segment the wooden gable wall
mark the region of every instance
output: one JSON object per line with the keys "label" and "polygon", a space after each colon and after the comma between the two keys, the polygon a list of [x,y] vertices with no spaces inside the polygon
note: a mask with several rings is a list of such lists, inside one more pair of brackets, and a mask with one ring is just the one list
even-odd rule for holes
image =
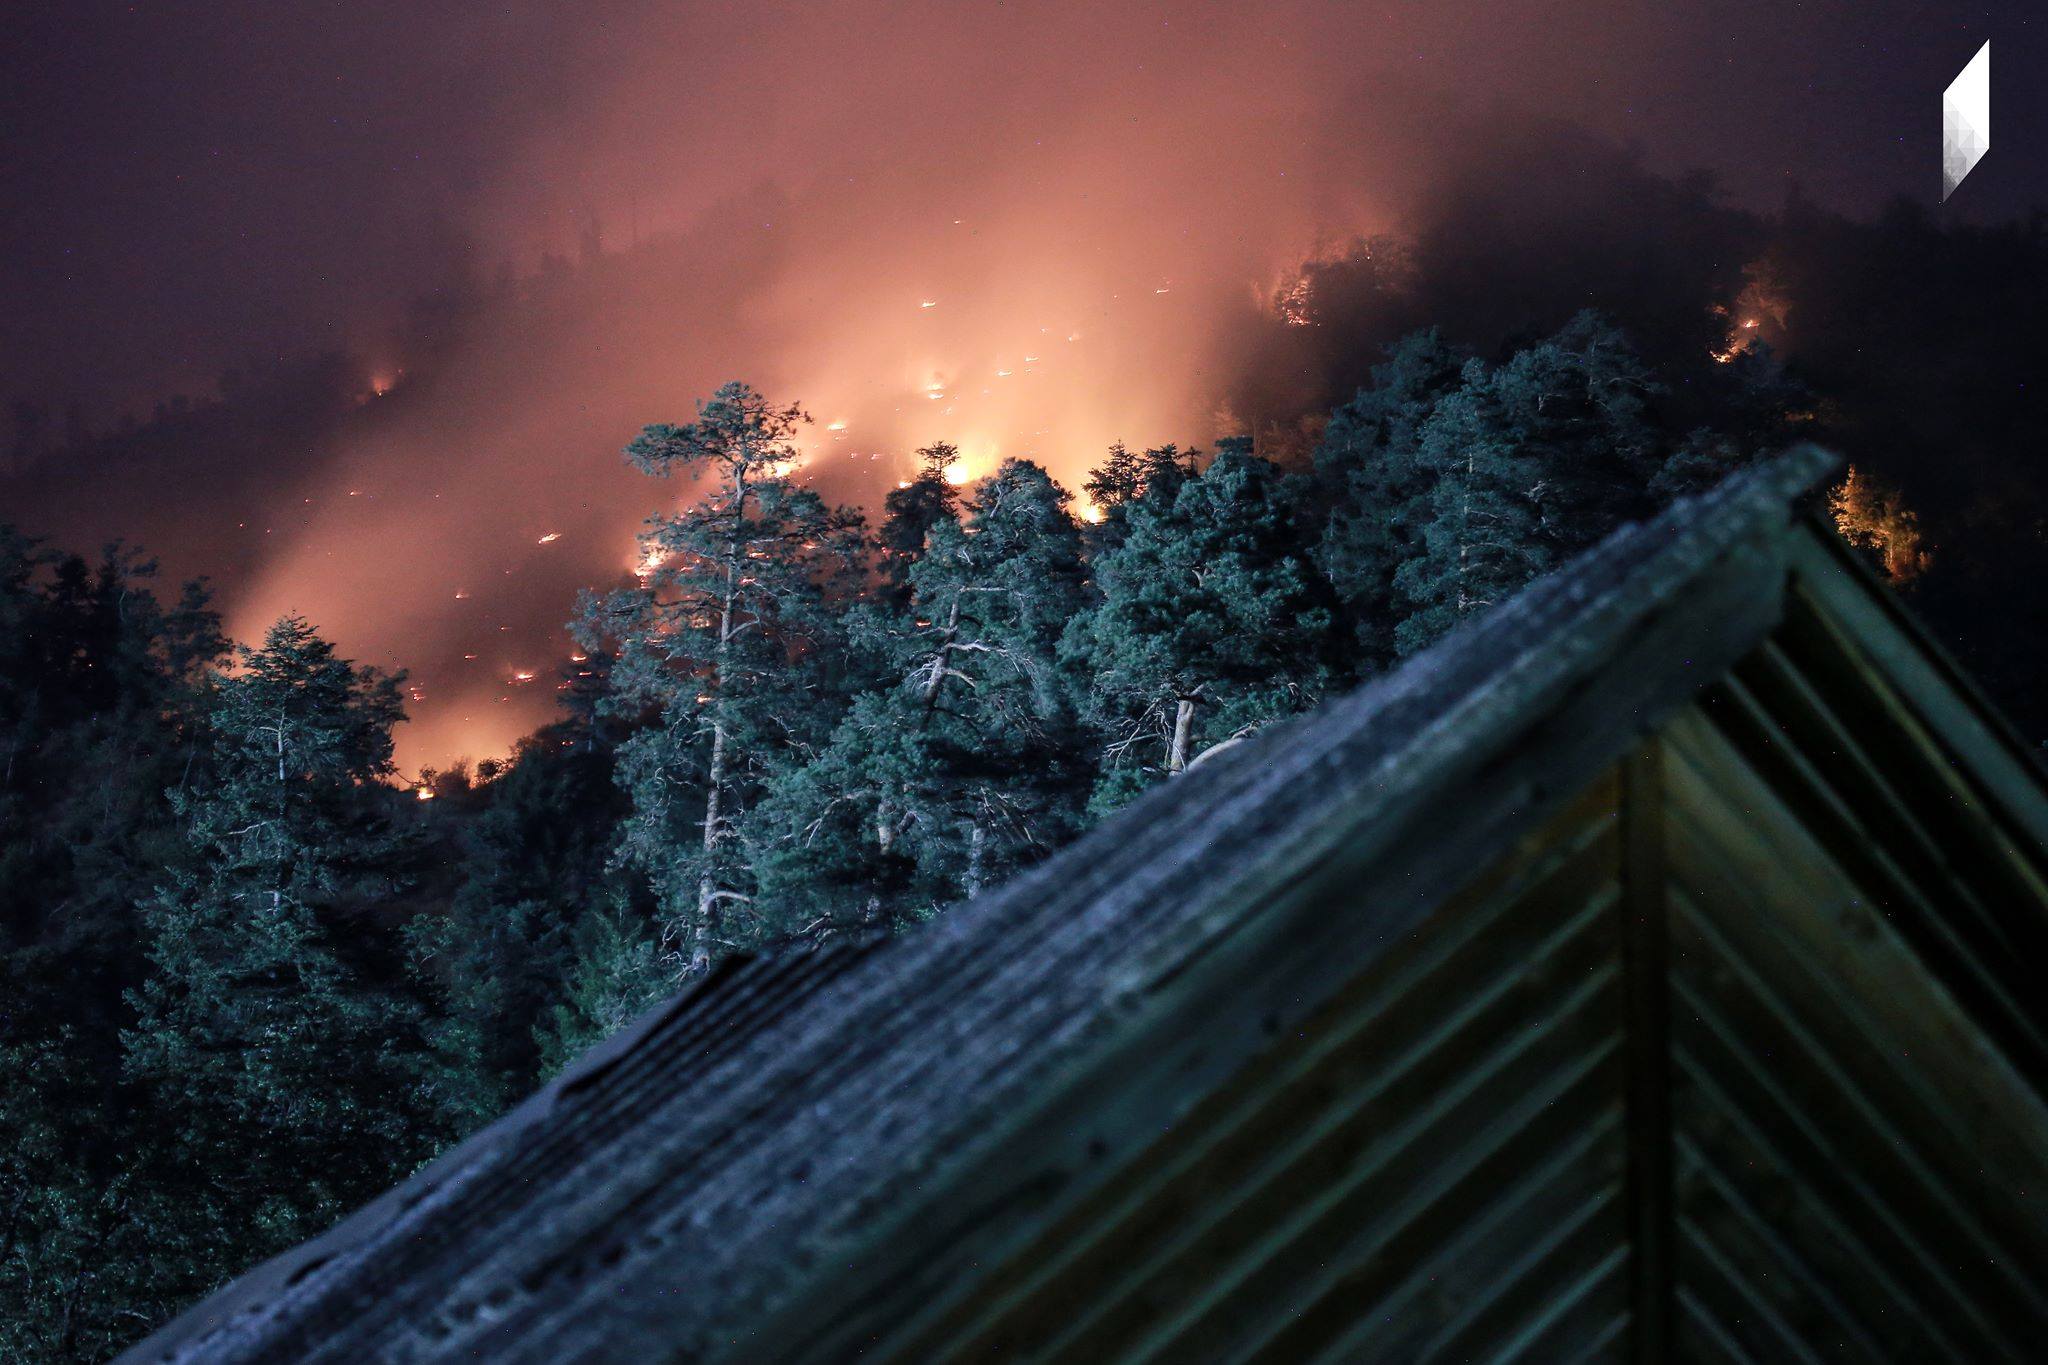
{"label": "wooden gable wall", "polygon": [[1358,976],[999,1267],[962,1267],[954,1292],[865,1354],[906,1360],[2017,1360],[2038,1358],[2048,1321],[2048,1116],[2042,1004],[2028,991],[2048,920],[2048,889],[2023,772],[1973,768],[1963,750],[1998,741],[1964,699],[1900,669],[1932,667],[1847,630],[1840,614],[1864,592],[1824,550],[1803,549],[1784,621],[1766,642]]}

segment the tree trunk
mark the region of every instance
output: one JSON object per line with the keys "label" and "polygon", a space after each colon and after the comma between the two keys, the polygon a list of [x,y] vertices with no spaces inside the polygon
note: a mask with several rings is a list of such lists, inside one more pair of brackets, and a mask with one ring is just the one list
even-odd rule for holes
{"label": "tree trunk", "polygon": [[1170,774],[1176,774],[1185,770],[1188,762],[1192,725],[1196,703],[1194,697],[1180,697],[1177,702],[1174,728],[1167,755],[1167,769]]}
{"label": "tree trunk", "polygon": [[[278,803],[277,816],[280,832],[285,819],[288,790],[286,785],[284,733],[286,716],[280,708],[275,729],[278,785]],[[273,916],[281,915],[281,888],[274,886],[271,892]],[[273,868],[273,877],[277,876],[281,869]]]}
{"label": "tree trunk", "polygon": [[938,654],[925,685],[921,699],[928,714],[936,706],[942,685],[950,659],[951,647],[957,635],[960,606],[959,595],[956,591],[949,609],[947,625],[942,638]]}
{"label": "tree trunk", "polygon": [[1476,453],[1468,449],[1465,487],[1460,504],[1456,612],[1460,620],[1470,612],[1470,595],[1468,591],[1469,549],[1472,531],[1471,494],[1476,468]]}
{"label": "tree trunk", "polygon": [[[690,935],[690,972],[709,970],[717,888],[714,867],[714,854],[722,834],[722,790],[726,775],[726,733],[722,718],[713,718],[713,743],[708,767],[706,803],[702,837],[703,868],[700,876],[697,904]],[[721,703],[740,569],[739,560],[744,533],[746,487],[742,476],[737,479],[734,503],[734,526],[729,534],[723,598],[720,609],[719,633],[710,682],[714,707]]]}
{"label": "tree trunk", "polygon": [[982,888],[986,836],[982,824],[977,820],[971,825],[968,862],[963,884],[964,895],[969,901],[978,896]]}
{"label": "tree trunk", "polygon": [[709,968],[711,937],[717,888],[712,858],[719,838],[721,814],[721,792],[725,763],[725,737],[723,725],[715,722],[701,849],[705,860],[700,876],[697,903],[690,934],[690,957],[689,970],[695,973]]}
{"label": "tree trunk", "polygon": [[[879,800],[875,818],[875,826],[878,848],[885,861],[893,848],[893,806],[888,798],[884,797]],[[875,926],[883,921],[883,909],[879,892],[870,892],[863,922],[865,926]]]}

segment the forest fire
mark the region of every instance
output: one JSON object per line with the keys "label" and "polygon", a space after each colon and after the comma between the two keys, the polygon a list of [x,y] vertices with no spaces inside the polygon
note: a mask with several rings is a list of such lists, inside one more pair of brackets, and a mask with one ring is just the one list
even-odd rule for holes
{"label": "forest fire", "polygon": [[[575,156],[551,140],[532,153],[549,183],[592,185],[588,240],[573,244],[506,179],[461,227],[475,236],[479,281],[450,297],[439,326],[398,344],[389,318],[359,329],[370,359],[345,380],[357,395],[368,377],[390,395],[316,441],[324,453],[289,490],[238,513],[270,543],[243,555],[226,601],[231,630],[248,635],[285,608],[305,610],[359,656],[412,666],[435,685],[396,741],[405,763],[445,762],[483,731],[496,750],[552,714],[528,690],[475,726],[458,718],[494,696],[479,669],[436,670],[438,641],[503,637],[528,658],[558,647],[578,589],[655,580],[664,560],[628,537],[664,501],[639,485],[617,451],[646,422],[688,420],[692,399],[737,376],[817,414],[789,471],[829,500],[875,513],[919,446],[944,439],[971,453],[947,483],[964,490],[1012,457],[1039,461],[1073,493],[1113,441],[1212,449],[1219,438],[1250,430],[1265,453],[1306,459],[1305,426],[1356,385],[1394,335],[1396,251],[1352,253],[1356,241],[1410,242],[1442,209],[1439,183],[1484,175],[1469,146],[1432,160],[1410,133],[1352,112],[1345,137],[1301,142],[1299,129],[1323,126],[1354,75],[1275,48],[1248,16],[1215,16],[1188,33],[1104,12],[1105,52],[1166,42],[1187,56],[1229,48],[1259,84],[1193,98],[1160,67],[1131,65],[1120,80],[1084,82],[1020,136],[1013,115],[916,82],[917,66],[878,37],[859,39],[867,70],[895,75],[890,101],[931,117],[882,116],[842,74],[830,110],[808,93],[789,114],[786,167],[756,186],[719,177],[730,156],[695,163],[683,143],[651,135],[662,114],[615,142],[605,114],[582,111]],[[1781,349],[1786,291],[1761,263],[1737,287],[1711,343],[1730,358],[1764,340]],[[1078,69],[1064,46],[1025,57],[1041,78]],[[661,89],[659,69],[635,55],[619,87]],[[165,557],[180,572],[219,569],[189,542]],[[430,560],[365,551],[399,543],[443,546]],[[1332,291],[1337,261],[1374,287]],[[1503,336],[1490,319],[1468,340],[1484,349]],[[92,527],[159,540],[152,525]],[[1769,262],[1761,247],[1725,259]]]}
{"label": "forest fire", "polygon": [[[2048,1012],[2031,997],[2032,927],[2048,909],[2047,691],[2048,485],[2038,471],[2048,272],[2035,27],[2020,7],[1824,6],[917,3],[302,6],[28,5],[0,48],[12,214],[0,215],[0,938],[0,1361],[461,1358],[982,1357],[1015,1342],[1086,1358],[1698,1355],[2024,1360],[2048,1304],[2048,1232],[2022,1197],[2048,1175]],[[1938,201],[1953,60],[2003,43],[2001,151]]]}

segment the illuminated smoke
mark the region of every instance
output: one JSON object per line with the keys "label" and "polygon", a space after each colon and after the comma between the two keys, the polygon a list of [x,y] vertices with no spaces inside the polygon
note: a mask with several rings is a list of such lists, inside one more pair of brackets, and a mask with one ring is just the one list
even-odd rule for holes
{"label": "illuminated smoke", "polygon": [[[230,628],[247,638],[285,609],[302,610],[354,657],[411,669],[426,695],[398,737],[402,766],[496,753],[553,715],[549,688],[505,686],[514,660],[562,656],[574,589],[652,579],[664,557],[633,539],[645,518],[691,498],[690,484],[635,475],[617,453],[645,422],[688,420],[694,401],[734,378],[830,419],[806,431],[800,475],[828,498],[873,507],[911,471],[916,447],[948,440],[962,453],[948,480],[968,484],[1015,456],[1041,461],[1072,491],[1111,443],[1207,445],[1249,431],[1263,453],[1296,457],[1314,438],[1300,411],[1329,378],[1295,352],[1246,342],[1271,330],[1338,346],[1315,321],[1307,282],[1286,275],[1329,245],[1395,232],[1457,147],[1484,144],[1496,117],[1468,102],[1472,78],[1498,100],[1580,112],[1614,54],[1560,38],[1548,9],[1511,6],[1480,21],[1303,1],[1256,7],[1107,5],[703,7],[629,3],[557,34],[572,81],[474,165],[475,308],[441,354],[391,356],[308,514],[266,545],[261,572],[232,595]],[[1283,379],[1248,397],[1236,380],[1251,365]]]}

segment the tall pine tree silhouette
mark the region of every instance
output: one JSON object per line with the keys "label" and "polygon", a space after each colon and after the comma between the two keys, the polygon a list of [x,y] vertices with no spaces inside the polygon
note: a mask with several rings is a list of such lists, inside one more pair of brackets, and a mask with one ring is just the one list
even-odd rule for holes
{"label": "tall pine tree silhouette", "polygon": [[[126,1072],[146,1091],[163,1138],[140,1154],[136,1212],[157,1248],[155,1267],[172,1296],[199,1290],[230,1271],[319,1231],[387,1184],[393,1169],[426,1150],[431,1133],[413,1111],[405,1005],[373,984],[337,947],[333,921],[387,893],[398,838],[390,828],[391,726],[402,718],[397,679],[351,665],[301,617],[277,621],[234,673],[216,677],[209,716],[212,744],[204,775],[170,798],[189,838],[188,855],[142,907],[150,969],[131,999],[138,1019],[126,1037]],[[358,948],[366,933],[359,919],[350,926]]]}
{"label": "tall pine tree silhouette", "polygon": [[627,457],[646,474],[693,477],[704,493],[681,513],[653,517],[643,535],[643,587],[586,604],[583,630],[591,646],[617,641],[613,683],[622,707],[653,712],[658,720],[619,747],[620,774],[633,799],[621,844],[628,860],[647,873],[663,903],[663,940],[681,972],[702,972],[717,956],[752,942],[761,931],[741,826],[768,778],[781,767],[801,761],[828,737],[850,684],[835,598],[852,597],[861,558],[858,516],[831,508],[792,477],[801,459],[793,438],[808,417],[796,406],[777,406],[743,383],[720,387],[688,425],[650,425],[627,449]]}

